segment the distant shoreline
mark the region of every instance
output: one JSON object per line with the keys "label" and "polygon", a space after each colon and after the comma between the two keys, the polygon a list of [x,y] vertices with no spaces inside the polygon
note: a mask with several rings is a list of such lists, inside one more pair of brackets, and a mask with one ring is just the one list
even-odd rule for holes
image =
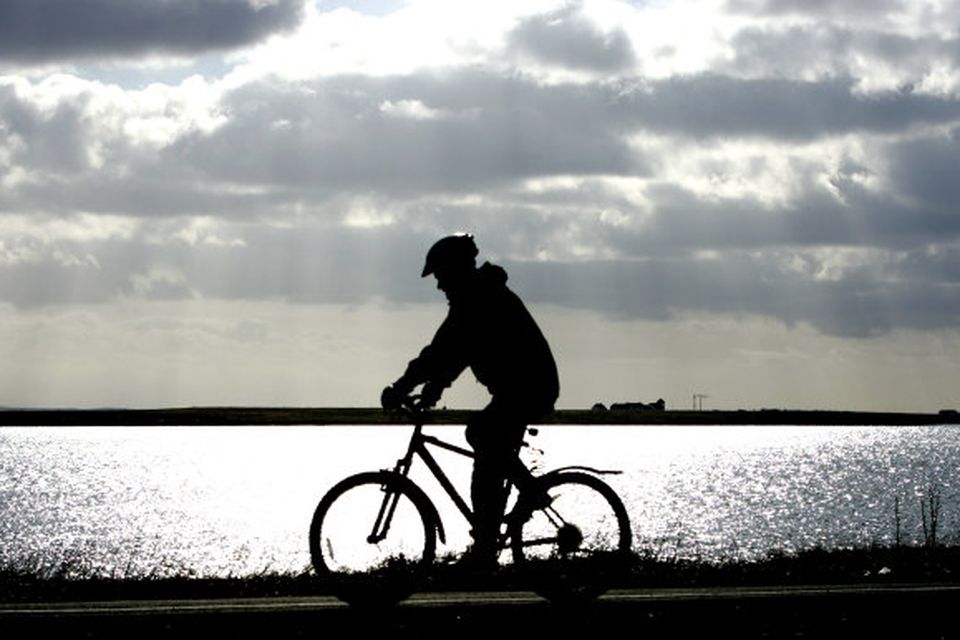
{"label": "distant shoreline", "polygon": [[[158,409],[0,409],[0,426],[155,426],[360,425],[409,425],[409,419],[374,408],[330,408],[186,407]],[[540,423],[556,425],[854,425],[898,426],[920,425],[960,424],[960,415],[955,411],[942,411],[938,413],[907,413],[818,410],[771,410],[708,411],[659,411],[655,410],[629,411],[558,410]],[[464,410],[436,410],[429,413],[429,424],[463,424],[472,412]]]}

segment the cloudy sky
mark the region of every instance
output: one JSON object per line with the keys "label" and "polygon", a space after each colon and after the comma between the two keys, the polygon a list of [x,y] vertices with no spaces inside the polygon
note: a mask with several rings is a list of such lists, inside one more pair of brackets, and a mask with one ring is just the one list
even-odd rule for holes
{"label": "cloudy sky", "polygon": [[[665,399],[669,407],[689,408],[693,393],[705,393],[704,408],[775,407],[929,411],[960,404],[960,2],[953,0],[451,1],[203,0],[4,0],[0,13],[0,406],[370,405],[433,333],[446,309],[432,282],[419,277],[424,252],[436,238],[456,230],[475,233],[483,258],[503,265],[552,343],[561,371],[561,407],[588,407],[596,401]],[[468,373],[444,399],[449,406],[478,406],[485,396]]]}

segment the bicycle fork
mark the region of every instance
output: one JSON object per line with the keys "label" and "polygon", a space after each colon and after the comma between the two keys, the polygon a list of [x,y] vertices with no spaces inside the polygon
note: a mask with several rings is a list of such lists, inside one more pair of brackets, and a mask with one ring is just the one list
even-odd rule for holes
{"label": "bicycle fork", "polygon": [[[384,540],[387,536],[402,492],[392,487],[392,483],[384,483],[381,487],[381,491],[385,494],[370,534],[366,537],[369,544],[376,544]],[[413,452],[413,445],[404,457],[397,461],[392,473],[399,477],[406,477],[412,464]],[[415,433],[419,435],[420,427],[418,426]]]}

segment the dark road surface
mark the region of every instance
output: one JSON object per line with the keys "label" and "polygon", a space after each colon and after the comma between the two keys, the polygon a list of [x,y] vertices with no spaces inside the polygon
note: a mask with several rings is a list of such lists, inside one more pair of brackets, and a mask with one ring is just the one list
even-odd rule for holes
{"label": "dark road surface", "polygon": [[663,589],[613,591],[587,606],[557,606],[525,592],[434,593],[418,594],[398,606],[383,610],[356,610],[332,598],[316,597],[157,601],[128,601],[46,604],[0,604],[0,638],[86,637],[136,638],[149,637],[202,637],[327,638],[385,636],[401,638],[494,636],[495,640],[517,637],[600,637],[775,637],[959,638],[960,585],[886,585],[882,586],[840,586]]}

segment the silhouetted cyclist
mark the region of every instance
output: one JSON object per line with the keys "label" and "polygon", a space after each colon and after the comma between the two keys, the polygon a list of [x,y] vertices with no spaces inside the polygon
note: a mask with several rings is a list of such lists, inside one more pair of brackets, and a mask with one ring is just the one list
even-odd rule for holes
{"label": "silhouetted cyclist", "polygon": [[471,491],[475,520],[469,561],[483,568],[495,566],[500,525],[507,497],[505,489],[507,470],[516,460],[527,425],[552,411],[559,392],[557,368],[546,339],[520,299],[506,286],[507,274],[503,268],[488,263],[476,268],[477,248],[471,235],[455,235],[440,239],[429,250],[421,276],[434,275],[449,304],[448,314],[432,340],[408,366],[404,374],[392,385],[384,389],[381,399],[384,409],[394,409],[422,382],[421,402],[426,408],[435,405],[445,389],[468,367],[492,395],[490,403],[467,422],[466,437],[475,454]]}

